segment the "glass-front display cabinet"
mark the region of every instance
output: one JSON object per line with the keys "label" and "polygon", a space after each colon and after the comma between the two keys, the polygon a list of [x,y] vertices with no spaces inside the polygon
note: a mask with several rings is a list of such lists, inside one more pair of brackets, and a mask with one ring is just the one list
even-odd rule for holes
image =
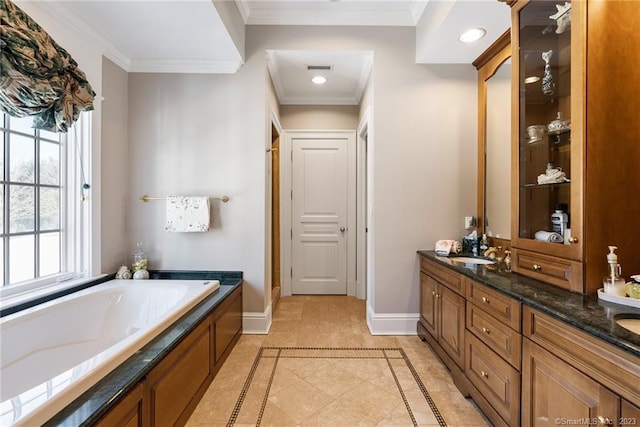
{"label": "glass-front display cabinet", "polygon": [[640,25],[638,2],[589,0],[519,0],[511,2],[512,24],[512,219],[511,230],[513,271],[577,292],[593,294],[602,287],[603,279],[608,273],[606,258],[610,244],[616,246],[623,277],[640,274],[640,253],[637,235],[640,212],[640,180],[636,171],[640,170],[640,56],[631,53],[630,46],[640,46],[640,33],[629,30]]}
{"label": "glass-front display cabinet", "polygon": [[[581,139],[582,115],[578,106],[583,91],[574,91],[577,82],[582,81],[582,67],[573,60],[580,57],[576,49],[580,49],[575,32],[579,30],[580,20],[576,19],[575,2],[531,1],[519,1],[513,6],[514,70],[513,78],[514,122],[512,138],[514,146],[512,161],[514,165],[515,216],[512,226],[513,246],[536,253],[520,253],[520,262],[515,265],[516,269],[568,288],[572,287],[569,278],[579,279],[581,268],[570,260],[580,261],[581,257],[581,213]],[[566,258],[566,263],[558,266],[555,260],[535,257],[545,255]]]}

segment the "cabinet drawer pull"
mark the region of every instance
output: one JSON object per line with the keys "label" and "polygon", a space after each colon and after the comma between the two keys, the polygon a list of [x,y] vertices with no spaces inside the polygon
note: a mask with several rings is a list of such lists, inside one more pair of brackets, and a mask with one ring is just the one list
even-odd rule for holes
{"label": "cabinet drawer pull", "polygon": [[533,269],[536,271],[540,271],[542,270],[542,266],[541,266],[537,264],[533,264]]}
{"label": "cabinet drawer pull", "polygon": [[482,300],[482,302],[489,304],[490,302],[489,298],[488,297],[484,297],[483,295]]}
{"label": "cabinet drawer pull", "polygon": [[488,328],[484,327],[481,328],[483,332],[487,334],[487,335],[490,334],[490,330]]}
{"label": "cabinet drawer pull", "polygon": [[483,371],[480,372],[480,373],[483,378],[488,379],[489,375],[487,372]]}

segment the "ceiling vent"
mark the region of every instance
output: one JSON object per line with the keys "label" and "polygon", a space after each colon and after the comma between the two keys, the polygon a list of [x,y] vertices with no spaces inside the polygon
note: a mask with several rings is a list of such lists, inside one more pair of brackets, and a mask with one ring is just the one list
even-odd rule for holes
{"label": "ceiling vent", "polygon": [[307,70],[314,71],[331,71],[333,67],[332,65],[307,65]]}

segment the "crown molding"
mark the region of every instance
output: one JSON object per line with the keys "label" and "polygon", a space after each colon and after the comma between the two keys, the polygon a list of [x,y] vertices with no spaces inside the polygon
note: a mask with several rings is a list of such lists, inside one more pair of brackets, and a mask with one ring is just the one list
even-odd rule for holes
{"label": "crown molding", "polygon": [[411,11],[412,16],[414,21],[414,25],[417,25],[423,14],[429,2],[429,0],[422,1],[418,0],[419,1],[416,1]]}
{"label": "crown molding", "polygon": [[248,19],[251,9],[251,7],[246,0],[236,0],[234,1],[243,21],[246,26]]}
{"label": "crown molding", "polygon": [[266,55],[266,62],[270,77],[273,84],[278,99],[281,103],[285,96],[284,92],[284,88],[282,84],[281,79],[277,78],[273,78],[279,76],[279,68],[276,61],[274,57],[275,51],[271,50],[267,50]]}
{"label": "crown molding", "polygon": [[422,0],[417,0],[412,9],[400,7],[391,10],[382,4],[378,5],[372,3],[364,7],[355,2],[349,3],[333,3],[334,7],[319,6],[315,8],[313,2],[306,2],[305,8],[290,7],[286,8],[261,8],[255,0],[253,6],[249,0],[235,0],[236,5],[246,25],[314,25],[325,26],[336,25],[359,26],[414,26],[426,7],[426,2]]}
{"label": "crown molding", "polygon": [[[131,62],[130,55],[126,52],[118,48],[106,38],[84,22],[81,18],[62,2],[43,2],[29,2],[31,7],[37,8],[50,17],[68,27],[74,30],[84,37],[99,50],[102,54],[121,68],[128,72]],[[16,3],[20,5],[21,1]]]}
{"label": "crown molding", "polygon": [[315,95],[316,96],[302,97],[286,97],[279,100],[281,105],[359,105],[359,98],[355,96],[335,97],[322,97]]}

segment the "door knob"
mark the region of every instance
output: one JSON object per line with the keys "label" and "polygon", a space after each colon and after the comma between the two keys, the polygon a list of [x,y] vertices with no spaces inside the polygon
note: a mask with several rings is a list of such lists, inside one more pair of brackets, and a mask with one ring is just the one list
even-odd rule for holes
{"label": "door knob", "polygon": [[340,227],[340,232],[343,232],[347,229],[345,227]]}

